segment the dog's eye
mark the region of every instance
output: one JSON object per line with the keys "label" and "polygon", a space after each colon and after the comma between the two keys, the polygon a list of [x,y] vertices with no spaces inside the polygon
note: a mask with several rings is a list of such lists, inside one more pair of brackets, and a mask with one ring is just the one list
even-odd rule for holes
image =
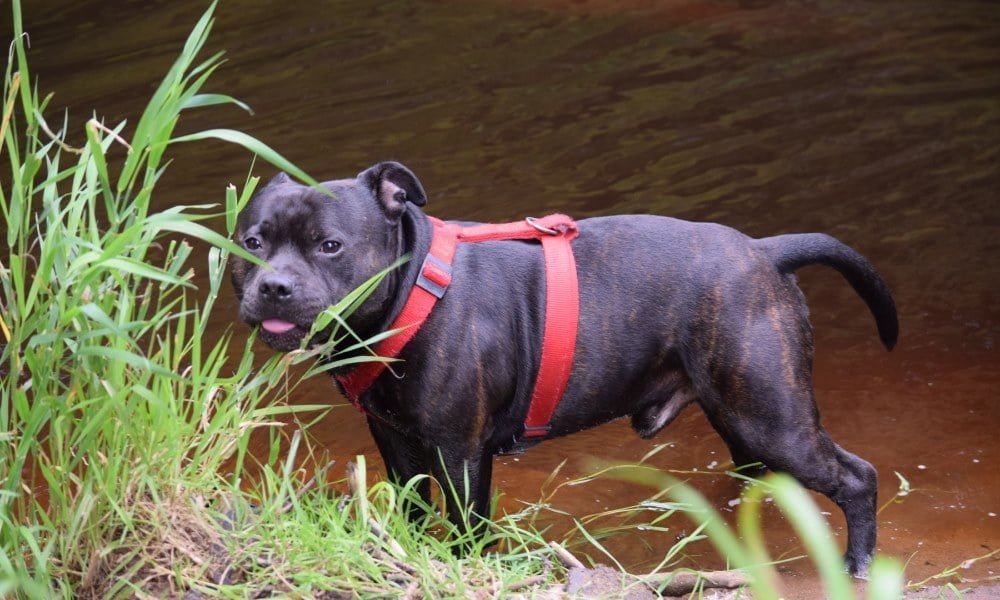
{"label": "dog's eye", "polygon": [[255,237],[248,237],[244,242],[245,247],[249,250],[256,250],[261,248],[262,246],[261,242]]}
{"label": "dog's eye", "polygon": [[330,254],[335,254],[341,249],[342,245],[340,242],[329,240],[322,242],[321,248],[323,253]]}

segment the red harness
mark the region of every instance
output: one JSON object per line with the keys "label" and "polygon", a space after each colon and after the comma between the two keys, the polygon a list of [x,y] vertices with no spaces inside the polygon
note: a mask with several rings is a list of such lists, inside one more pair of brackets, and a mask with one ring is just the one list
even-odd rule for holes
{"label": "red harness", "polygon": [[[544,254],[546,266],[546,308],[541,361],[525,424],[524,437],[544,437],[549,431],[551,417],[566,388],[573,361],[579,316],[579,297],[576,267],[570,243],[579,233],[575,221],[565,215],[555,214],[542,218],[502,224],[488,224],[465,227],[446,223],[432,217],[433,231],[432,241],[416,282],[401,312],[389,328],[400,332],[377,343],[374,352],[379,357],[396,358],[429,316],[436,302],[443,297],[452,279],[452,262],[458,244],[499,240],[540,239]],[[385,361],[364,362],[349,373],[336,377],[352,404],[364,412],[359,399],[387,367]]]}

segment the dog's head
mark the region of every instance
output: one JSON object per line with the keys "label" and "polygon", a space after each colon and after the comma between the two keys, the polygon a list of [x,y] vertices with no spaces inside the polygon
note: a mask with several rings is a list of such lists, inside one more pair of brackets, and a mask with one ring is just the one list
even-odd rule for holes
{"label": "dog's head", "polygon": [[[351,291],[397,259],[406,250],[401,248],[400,221],[408,202],[422,207],[426,202],[426,194],[416,176],[404,166],[395,162],[381,162],[360,173],[355,179],[336,180],[323,183],[334,195],[295,182],[282,172],[257,192],[239,216],[236,239],[248,251],[267,263],[267,269],[237,257],[233,259],[232,281],[240,301],[240,317],[251,326],[261,325],[261,340],[277,350],[286,351],[298,348],[319,313],[342,299]],[[383,283],[352,316],[348,323],[355,325],[375,322],[391,298],[392,287]]]}

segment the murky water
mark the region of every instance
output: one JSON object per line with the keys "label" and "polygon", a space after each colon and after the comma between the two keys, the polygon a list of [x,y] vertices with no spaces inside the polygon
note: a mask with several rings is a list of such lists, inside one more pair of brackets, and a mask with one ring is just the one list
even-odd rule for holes
{"label": "murky water", "polygon": [[[210,86],[248,101],[257,113],[251,117],[235,109],[205,110],[181,125],[186,129],[232,125],[261,137],[321,179],[351,175],[379,159],[399,159],[417,171],[430,195],[429,212],[447,218],[500,222],[559,210],[580,217],[627,212],[645,212],[726,223],[755,236],[817,230],[835,235],[867,255],[891,284],[899,306],[902,337],[893,354],[881,350],[867,309],[838,275],[824,268],[803,271],[800,278],[812,311],[817,346],[815,388],[825,425],[840,444],[871,461],[881,472],[880,497],[888,501],[899,487],[894,471],[909,479],[913,492],[880,512],[880,551],[909,560],[908,577],[915,581],[1000,547],[1000,363],[997,352],[1000,334],[1000,5],[990,2],[928,1],[709,2],[508,2],[262,2],[224,2],[210,46],[227,50],[229,60]],[[78,124],[96,107],[112,121],[128,117],[132,123],[200,11],[190,3],[29,0],[25,9],[35,71],[43,90],[55,90],[54,107],[70,106]],[[636,461],[653,447],[620,422],[535,447],[523,457],[499,459],[494,478],[508,510],[539,499],[541,484],[563,459],[569,459],[557,480],[587,473],[586,457]],[[723,510],[740,490],[719,472],[727,466],[726,448],[694,409],[657,437],[668,446],[649,461],[658,468],[683,470]],[[184,146],[158,192],[162,204],[222,199],[224,184],[244,178],[249,158],[229,146],[210,143]],[[649,491],[600,480],[557,491],[552,506],[577,517],[641,500]],[[346,407],[334,410],[314,432],[342,463],[358,452],[378,457],[358,414]],[[656,563],[685,523],[669,535],[619,535],[609,545],[627,565],[639,571]],[[802,553],[779,516],[767,514],[770,544],[785,557]],[[301,402],[340,402],[329,382],[317,379],[302,390]],[[707,544],[690,546],[684,565],[720,565]],[[961,572],[972,580],[1000,573],[996,556]],[[219,332],[237,304],[231,296],[220,307]],[[841,513],[821,500],[837,530],[843,532]],[[808,568],[799,560],[786,570],[808,582]]]}

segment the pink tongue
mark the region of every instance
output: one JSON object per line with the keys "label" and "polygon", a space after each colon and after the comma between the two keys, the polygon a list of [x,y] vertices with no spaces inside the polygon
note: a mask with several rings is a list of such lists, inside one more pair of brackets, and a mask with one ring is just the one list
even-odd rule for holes
{"label": "pink tongue", "polygon": [[297,326],[292,323],[278,319],[267,319],[261,322],[262,327],[267,331],[272,333],[279,334],[287,332],[295,328]]}

